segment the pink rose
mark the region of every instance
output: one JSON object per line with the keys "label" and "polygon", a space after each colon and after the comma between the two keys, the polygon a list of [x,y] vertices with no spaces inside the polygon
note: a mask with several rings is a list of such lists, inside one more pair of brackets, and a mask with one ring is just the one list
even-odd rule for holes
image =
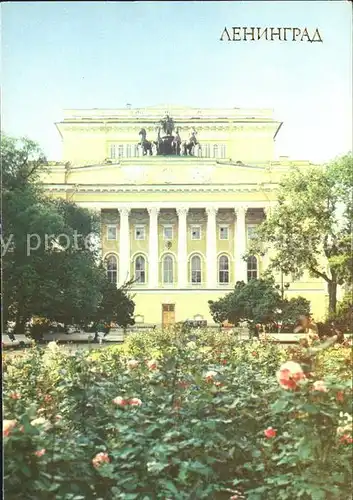
{"label": "pink rose", "polygon": [[265,437],[269,439],[269,438],[273,438],[276,437],[277,431],[271,427],[268,427],[264,432]]}
{"label": "pink rose", "polygon": [[35,451],[34,453],[37,457],[41,457],[42,456],[46,453],[46,449],[43,448],[43,449]]}
{"label": "pink rose", "polygon": [[133,399],[130,399],[128,403],[131,405],[136,406],[140,406],[142,405],[142,401],[140,399],[136,398],[131,398]]}
{"label": "pink rose", "polygon": [[292,361],[288,361],[282,365],[276,375],[278,383],[284,388],[292,390],[297,388],[297,382],[305,378],[305,375],[302,368],[299,364]]}
{"label": "pink rose", "polygon": [[344,435],[340,437],[340,442],[343,444],[349,444],[353,443],[353,438],[347,434],[344,434]]}
{"label": "pink rose", "polygon": [[324,381],[322,380],[318,380],[320,381],[315,381],[313,385],[313,390],[315,391],[324,392],[328,392],[328,390],[326,386]]}
{"label": "pink rose", "polygon": [[17,420],[3,420],[3,436],[8,436],[13,428],[16,426],[17,422]]}
{"label": "pink rose", "polygon": [[10,396],[11,399],[17,400],[21,399],[21,395],[19,393],[15,392],[13,393],[11,393]]}
{"label": "pink rose", "polygon": [[217,376],[217,372],[213,371],[210,371],[206,373],[205,376],[206,381],[209,382],[213,381],[214,377]]}
{"label": "pink rose", "polygon": [[157,369],[158,364],[157,360],[153,359],[147,362],[147,366],[150,370],[154,370]]}
{"label": "pink rose", "polygon": [[92,463],[95,468],[97,468],[104,464],[105,463],[109,463],[110,461],[108,454],[103,452],[99,452],[101,453],[96,454],[94,458],[92,459]]}
{"label": "pink rose", "polygon": [[129,404],[127,400],[126,400],[121,397],[117,397],[111,401],[116,405],[121,406],[125,406]]}
{"label": "pink rose", "polygon": [[139,361],[134,359],[127,361],[127,365],[129,369],[133,369],[137,367],[139,365]]}

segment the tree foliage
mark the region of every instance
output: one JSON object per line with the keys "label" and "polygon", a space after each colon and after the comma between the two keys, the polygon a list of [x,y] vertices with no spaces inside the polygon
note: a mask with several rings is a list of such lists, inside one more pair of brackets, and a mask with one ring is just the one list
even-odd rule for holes
{"label": "tree foliage", "polygon": [[249,249],[249,253],[259,253],[270,250],[271,261],[268,269],[281,271],[295,279],[300,278],[307,269],[312,277],[324,279],[328,285],[329,301],[329,308],[332,313],[336,310],[337,296],[337,286],[352,281],[352,224],[353,172],[352,155],[349,154],[324,167],[312,167],[308,169],[293,168],[280,184],[278,191],[278,203],[269,216],[259,227]]}
{"label": "tree foliage", "polygon": [[310,301],[303,297],[299,296],[297,297],[293,297],[290,299],[284,299],[281,303],[281,308],[282,312],[281,314],[281,318],[284,324],[293,325],[297,322],[299,316],[306,315],[310,315]]}
{"label": "tree foliage", "polygon": [[8,320],[16,321],[15,332],[23,332],[26,323],[33,315],[68,324],[73,323],[82,324],[95,319],[98,311],[106,316],[99,320],[108,320],[113,317],[118,324],[121,320],[124,325],[132,321],[133,303],[125,288],[118,290],[108,282],[105,271],[99,260],[99,254],[94,242],[99,233],[99,221],[97,217],[85,209],[65,200],[57,200],[47,197],[40,182],[40,175],[45,169],[47,164],[44,156],[37,145],[28,139],[17,140],[3,136],[1,146],[1,158],[3,175],[2,222],[2,264],[3,274],[2,303],[2,325],[6,326]]}
{"label": "tree foliage", "polygon": [[254,279],[245,284],[244,282],[237,282],[233,291],[216,301],[209,301],[210,311],[214,321],[220,324],[226,321],[235,325],[235,326],[242,322],[248,322],[249,326],[257,324],[268,324],[276,322],[280,320],[286,323],[290,323],[294,324],[300,315],[310,313],[310,302],[301,296],[289,299],[282,299],[273,278],[269,277],[261,279]]}
{"label": "tree foliage", "polygon": [[126,327],[134,324],[133,314],[135,305],[133,299],[129,291],[132,281],[125,284],[121,288],[117,289],[115,285],[107,280],[105,280],[102,290],[102,299],[99,306],[92,319],[96,322],[102,321],[103,320],[109,323],[113,322],[118,324],[122,327]]}

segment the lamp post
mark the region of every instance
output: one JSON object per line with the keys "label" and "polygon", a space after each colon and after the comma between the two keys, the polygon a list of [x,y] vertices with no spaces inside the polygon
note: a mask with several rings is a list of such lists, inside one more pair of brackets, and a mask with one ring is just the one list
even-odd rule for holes
{"label": "lamp post", "polygon": [[285,291],[289,289],[290,285],[288,282],[284,283],[284,277],[283,270],[281,270],[281,285],[277,285],[276,288],[280,290],[281,294],[281,300],[283,301],[284,299]]}

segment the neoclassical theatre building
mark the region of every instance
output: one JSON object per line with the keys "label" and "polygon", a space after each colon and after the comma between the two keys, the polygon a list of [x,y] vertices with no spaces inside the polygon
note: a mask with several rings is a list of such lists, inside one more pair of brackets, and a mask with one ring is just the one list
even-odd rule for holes
{"label": "neoclassical theatre building", "polygon": [[[119,286],[131,277],[136,279],[134,286],[136,321],[148,324],[170,324],[188,319],[204,319],[212,323],[207,300],[216,300],[230,291],[237,281],[261,276],[268,262],[268,257],[253,256],[246,261],[242,259],[254,230],[275,203],[275,190],[282,175],[294,164],[304,168],[310,165],[308,161],[290,161],[286,156],[275,160],[274,143],[282,124],[274,119],[272,109],[203,109],[169,106],[162,106],[134,109],[129,106],[123,109],[66,110],[63,121],[55,124],[62,139],[63,155],[62,162],[53,164],[44,179],[47,191],[54,197],[64,197],[101,214],[101,248],[109,279]],[[327,300],[325,284],[305,274],[300,282],[292,282],[289,277],[276,276],[280,286],[286,283],[285,293],[287,297],[302,295],[310,300],[315,320],[323,317]]]}

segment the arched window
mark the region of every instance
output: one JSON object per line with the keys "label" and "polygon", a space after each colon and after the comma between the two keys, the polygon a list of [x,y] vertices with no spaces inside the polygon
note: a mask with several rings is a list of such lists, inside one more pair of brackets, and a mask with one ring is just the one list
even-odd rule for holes
{"label": "arched window", "polygon": [[229,260],[227,256],[223,255],[219,257],[219,283],[224,284],[230,283],[229,282]]}
{"label": "arched window", "polygon": [[252,279],[257,279],[258,275],[258,269],[257,258],[254,256],[249,256],[247,260],[247,280],[249,281]]}
{"label": "arched window", "polygon": [[218,146],[216,143],[213,147],[213,157],[216,158],[218,157]]}
{"label": "arched window", "polygon": [[109,255],[105,260],[106,267],[107,273],[107,277],[109,281],[115,284],[117,283],[117,258],[113,255]]}
{"label": "arched window", "polygon": [[196,255],[194,255],[191,259],[191,283],[201,283],[201,274],[202,276],[201,267],[201,260],[200,256]]}
{"label": "arched window", "polygon": [[145,283],[146,281],[146,262],[144,257],[140,255],[136,257],[135,262],[135,277],[138,283]]}
{"label": "arched window", "polygon": [[163,283],[169,283],[169,284],[173,283],[173,259],[170,255],[166,255],[163,260]]}

